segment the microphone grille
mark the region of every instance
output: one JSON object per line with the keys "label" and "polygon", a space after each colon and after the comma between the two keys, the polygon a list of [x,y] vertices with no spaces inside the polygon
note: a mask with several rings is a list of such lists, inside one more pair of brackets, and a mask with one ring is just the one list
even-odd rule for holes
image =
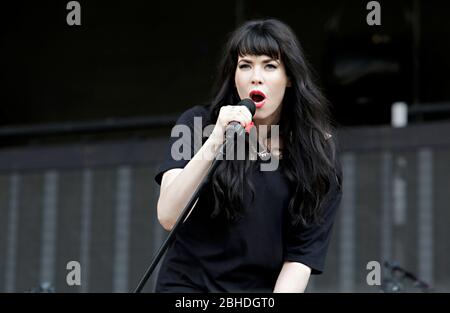
{"label": "microphone grille", "polygon": [[256,110],[256,106],[254,102],[249,98],[246,98],[242,100],[236,105],[242,105],[246,106],[249,110],[251,112],[252,116],[254,115]]}

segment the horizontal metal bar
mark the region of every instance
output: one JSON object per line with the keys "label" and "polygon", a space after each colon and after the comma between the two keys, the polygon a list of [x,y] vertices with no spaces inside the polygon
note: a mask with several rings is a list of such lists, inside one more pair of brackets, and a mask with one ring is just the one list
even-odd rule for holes
{"label": "horizontal metal bar", "polygon": [[[172,114],[170,115],[163,115],[142,117],[120,118],[109,118],[100,120],[84,121],[76,121],[60,123],[52,123],[29,125],[21,125],[0,127],[0,137],[6,137],[48,135],[62,135],[114,131],[121,131],[141,129],[149,129],[161,127],[169,127],[174,125],[179,115],[180,114]],[[426,113],[437,113],[450,112],[450,102],[435,102],[433,103],[422,103],[419,105],[415,105],[408,108],[408,115],[414,115]]]}
{"label": "horizontal metal bar", "polygon": [[88,133],[110,131],[119,131],[141,129],[148,129],[171,126],[175,124],[178,115],[161,115],[153,117],[141,117],[123,118],[119,119],[115,118],[111,118],[102,120],[97,120],[82,122],[75,122],[55,123],[41,124],[25,126],[14,126],[0,127],[0,137],[30,136],[43,135],[77,134],[82,133]]}
{"label": "horizontal metal bar", "polygon": [[46,169],[50,168],[55,170],[68,169],[90,168],[104,166],[119,166],[125,164],[139,166],[137,165],[159,164],[165,157],[170,130],[166,136],[142,140],[138,139],[120,140],[103,142],[50,145],[19,147],[0,149],[0,173],[3,171],[29,171]]}
{"label": "horizontal metal bar", "polygon": [[[125,140],[115,140],[96,142],[84,142],[56,145],[41,145],[7,148],[0,149],[0,171],[12,171],[35,170],[51,168],[56,169],[85,168],[101,166],[118,166],[124,164],[134,165],[157,164],[165,158],[170,130],[165,134],[148,138],[129,138]],[[337,136],[338,144],[341,151],[367,152],[379,150],[418,149],[418,147],[441,148],[450,148],[450,139],[448,135],[450,131],[450,122],[446,123],[432,123],[412,125],[400,128],[393,128],[389,126],[379,127],[366,127],[339,129]]]}
{"label": "horizontal metal bar", "polygon": [[450,147],[450,137],[446,134],[450,133],[450,121],[440,121],[442,122],[424,123],[418,123],[410,124],[405,127],[394,128],[390,126],[375,126],[351,128],[342,128],[338,130],[338,140],[342,150],[356,151],[359,150],[377,150],[382,149],[386,150],[407,149],[414,149],[425,146],[432,147]]}
{"label": "horizontal metal bar", "polygon": [[430,104],[424,103],[419,104],[421,105],[414,105],[408,108],[408,115],[415,115],[429,113],[443,113],[450,112],[450,102],[435,102]]}

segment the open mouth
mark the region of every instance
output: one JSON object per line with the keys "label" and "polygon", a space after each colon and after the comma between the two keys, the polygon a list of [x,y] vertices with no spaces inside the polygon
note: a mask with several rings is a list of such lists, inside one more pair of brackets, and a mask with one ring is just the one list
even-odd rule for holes
{"label": "open mouth", "polygon": [[250,92],[250,97],[255,103],[256,104],[261,103],[266,99],[266,95],[261,91],[258,90],[254,90]]}

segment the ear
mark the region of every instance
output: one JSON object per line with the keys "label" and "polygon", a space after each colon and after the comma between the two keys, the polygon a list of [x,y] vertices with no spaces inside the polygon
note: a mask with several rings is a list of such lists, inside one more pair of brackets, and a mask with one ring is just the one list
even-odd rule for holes
{"label": "ear", "polygon": [[292,85],[290,77],[288,77],[288,79],[286,87],[291,87]]}

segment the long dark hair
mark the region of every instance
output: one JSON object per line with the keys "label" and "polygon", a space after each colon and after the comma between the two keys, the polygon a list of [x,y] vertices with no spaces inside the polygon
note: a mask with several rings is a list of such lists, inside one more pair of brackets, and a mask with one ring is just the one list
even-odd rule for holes
{"label": "long dark hair", "polygon": [[[210,112],[211,121],[215,123],[222,106],[236,104],[241,100],[235,87],[234,80],[238,56],[251,55],[266,55],[274,59],[279,59],[284,63],[287,75],[291,82],[291,87],[286,88],[279,124],[281,137],[283,141],[283,170],[289,181],[292,196],[290,200],[288,209],[293,225],[307,225],[313,222],[320,222],[322,207],[325,197],[333,187],[341,188],[342,174],[336,155],[335,127],[330,115],[328,102],[314,81],[309,64],[305,58],[301,47],[293,31],[284,23],[275,19],[247,21],[232,33],[226,45],[220,65]],[[229,218],[233,218],[244,211],[243,193],[244,185],[248,184],[253,189],[247,176],[251,168],[248,161],[222,160],[212,178],[212,187],[215,200],[215,208],[213,215],[224,211]]]}

